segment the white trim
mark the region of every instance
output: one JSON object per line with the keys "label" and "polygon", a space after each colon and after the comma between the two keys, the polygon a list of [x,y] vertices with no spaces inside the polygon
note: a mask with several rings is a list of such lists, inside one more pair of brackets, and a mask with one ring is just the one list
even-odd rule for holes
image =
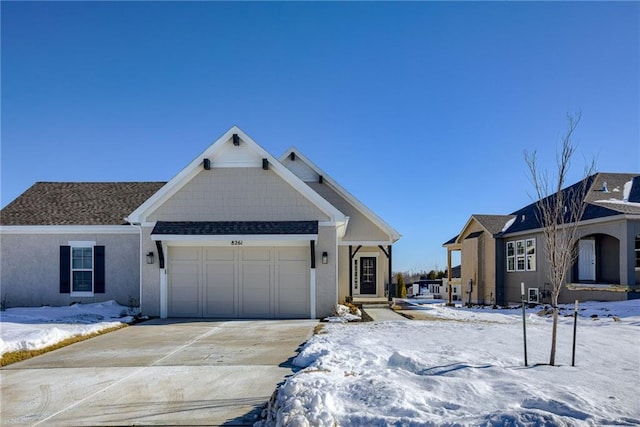
{"label": "white trim", "polygon": [[80,298],[85,297],[93,297],[95,296],[94,292],[88,292],[84,291],[86,292],[70,292],[70,297],[76,297]]}
{"label": "white trim", "polygon": [[151,235],[152,241],[161,241],[172,246],[252,246],[304,246],[309,245],[310,240],[317,241],[319,235],[306,234],[301,235]]}
{"label": "white trim", "polygon": [[310,319],[315,319],[316,317],[316,268],[310,268]]}
{"label": "white trim", "polygon": [[349,203],[353,206],[389,236],[392,243],[400,239],[401,234],[377,215],[326,173],[314,163],[305,156],[295,147],[291,147],[278,159],[281,162],[288,158],[291,152],[295,153],[296,161],[302,161],[315,172],[323,177],[323,182],[327,184]]}
{"label": "white trim", "polygon": [[[70,268],[70,291],[69,293],[71,297],[93,297],[95,293],[95,279],[94,275],[95,271],[95,255],[94,248],[96,245],[96,241],[68,241],[67,244],[70,248],[69,266]],[[91,248],[91,269],[83,268],[74,268],[73,264],[74,258],[74,249],[82,249]],[[74,271],[83,272],[91,271],[91,291],[74,291]]]}
{"label": "white trim", "polygon": [[[160,269],[160,318],[165,319],[168,317],[168,297],[167,274],[167,269]],[[165,268],[167,265],[167,260],[165,255]]]}
{"label": "white trim", "polygon": [[73,248],[92,248],[97,245],[95,241],[68,241],[68,246],[72,247]]}
{"label": "white trim", "polygon": [[395,242],[389,241],[342,241],[338,242],[338,246],[368,246],[391,245]]}
{"label": "white trim", "polygon": [[230,144],[233,134],[238,134],[242,144],[247,145],[260,158],[266,158],[269,163],[269,170],[273,171],[306,198],[333,221],[345,221],[345,215],[314,191],[274,157],[266,151],[251,138],[236,126],[233,126],[183,169],[173,178],[152,196],[130,214],[126,221],[134,223],[144,222],[148,216],[198,174],[202,171],[202,163],[204,158],[212,159],[212,168],[218,167],[215,162],[215,155]]}
{"label": "white trim", "polygon": [[25,225],[9,226],[5,225],[0,227],[0,234],[138,234],[137,230],[132,229],[131,225]]}

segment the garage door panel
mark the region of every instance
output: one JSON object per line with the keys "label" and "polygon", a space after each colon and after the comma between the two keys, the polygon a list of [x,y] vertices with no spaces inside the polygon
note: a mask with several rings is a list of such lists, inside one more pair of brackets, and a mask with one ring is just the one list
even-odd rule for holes
{"label": "garage door panel", "polygon": [[205,302],[204,313],[205,317],[223,317],[230,318],[237,317],[236,302],[236,281],[235,264],[232,260],[231,262],[209,262],[206,264],[205,287],[205,293],[204,298]]}
{"label": "garage door panel", "polygon": [[210,248],[205,248],[205,259],[213,261],[234,261],[235,259],[236,252],[235,248],[215,247]]}
{"label": "garage door panel", "polygon": [[201,248],[185,247],[171,247],[170,250],[170,259],[173,261],[200,261],[202,254]]}
{"label": "garage door panel", "polygon": [[278,304],[277,317],[287,317],[291,318],[308,317],[310,308],[309,285],[309,267],[307,261],[281,261],[278,265],[278,293],[277,298]]}
{"label": "garage door panel", "polygon": [[271,248],[257,247],[246,247],[241,249],[241,261],[271,261]]}
{"label": "garage door panel", "polygon": [[176,317],[198,317],[202,316],[200,300],[201,273],[200,263],[190,262],[174,262],[169,270],[170,285],[168,290],[169,307],[168,305],[169,316]]}
{"label": "garage door panel", "polygon": [[264,317],[268,318],[273,316],[271,308],[272,300],[271,263],[241,263],[241,304],[243,317],[260,318]]}
{"label": "garage door panel", "polygon": [[309,249],[306,247],[282,247],[277,249],[278,253],[278,261],[303,261],[307,262],[310,256],[309,253]]}

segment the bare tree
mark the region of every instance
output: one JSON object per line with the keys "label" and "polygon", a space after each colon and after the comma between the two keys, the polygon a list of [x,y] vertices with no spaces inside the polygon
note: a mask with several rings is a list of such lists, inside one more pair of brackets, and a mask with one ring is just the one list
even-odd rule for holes
{"label": "bare tree", "polygon": [[571,161],[577,146],[572,140],[574,132],[581,118],[579,112],[575,117],[570,114],[567,115],[567,129],[562,139],[562,145],[556,155],[557,176],[550,178],[546,170],[541,170],[538,164],[536,151],[529,153],[525,151],[525,160],[529,169],[530,175],[537,197],[537,218],[543,230],[543,245],[548,266],[548,279],[551,286],[551,302],[553,310],[552,340],[549,364],[555,366],[558,314],[558,297],[569,270],[576,260],[578,255],[576,247],[579,222],[583,215],[586,207],[585,197],[589,186],[589,177],[595,171],[595,165],[593,161],[585,167],[584,178],[579,182],[569,187],[564,189]]}

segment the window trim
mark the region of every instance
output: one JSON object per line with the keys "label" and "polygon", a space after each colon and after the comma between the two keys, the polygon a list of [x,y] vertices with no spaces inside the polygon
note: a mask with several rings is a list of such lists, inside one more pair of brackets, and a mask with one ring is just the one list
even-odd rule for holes
{"label": "window trim", "polygon": [[[527,295],[527,299],[529,303],[540,303],[540,295],[539,288],[535,288],[531,287],[533,288],[528,288]],[[534,291],[535,293],[535,300],[531,299],[531,291]]]}
{"label": "window trim", "polygon": [[[95,251],[96,241],[69,241],[68,244],[70,248],[70,297],[91,297],[95,296]],[[81,249],[84,248],[91,248],[91,269],[81,268],[73,268],[73,253],[74,249]],[[74,291],[74,282],[73,277],[76,271],[91,271],[91,291]]]}
{"label": "window trim", "polygon": [[511,240],[506,242],[505,250],[506,260],[506,272],[519,272],[536,271],[537,267],[536,237],[516,240]]}

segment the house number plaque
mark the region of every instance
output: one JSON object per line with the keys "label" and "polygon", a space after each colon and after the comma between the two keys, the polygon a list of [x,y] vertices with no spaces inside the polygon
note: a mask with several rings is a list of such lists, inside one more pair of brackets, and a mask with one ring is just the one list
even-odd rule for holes
{"label": "house number plaque", "polygon": [[232,240],[231,243],[232,246],[238,246],[243,245],[243,241],[241,240]]}

